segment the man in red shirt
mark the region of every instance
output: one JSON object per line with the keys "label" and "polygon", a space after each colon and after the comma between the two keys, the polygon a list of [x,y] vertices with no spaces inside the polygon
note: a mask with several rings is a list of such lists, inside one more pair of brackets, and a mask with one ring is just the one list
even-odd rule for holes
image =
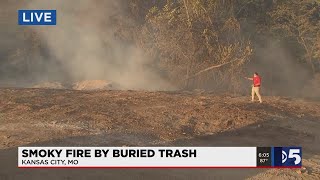
{"label": "man in red shirt", "polygon": [[251,78],[246,77],[246,79],[251,80],[253,81],[252,90],[252,102],[254,101],[255,93],[258,96],[260,104],[261,102],[262,104],[262,99],[260,93],[261,82],[261,78],[257,72],[256,73],[255,71],[254,76],[255,77]]}

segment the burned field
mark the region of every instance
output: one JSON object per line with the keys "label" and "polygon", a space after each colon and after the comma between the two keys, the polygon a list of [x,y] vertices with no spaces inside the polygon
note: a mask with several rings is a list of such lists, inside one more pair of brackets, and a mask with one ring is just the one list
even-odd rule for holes
{"label": "burned field", "polygon": [[[265,102],[262,104],[250,102],[250,97],[227,95],[217,95],[212,92],[192,92],[186,91],[164,92],[134,91],[112,91],[108,90],[94,91],[61,90],[45,89],[21,89],[5,88],[0,90],[0,147],[2,152],[0,155],[2,160],[11,160],[15,158],[16,147],[29,145],[46,146],[287,146],[298,145],[303,147],[304,157],[304,165],[308,169],[307,173],[298,173],[294,170],[272,170],[263,172],[259,170],[247,170],[231,174],[230,178],[240,176],[244,178],[279,177],[285,175],[291,178],[311,178],[319,177],[319,155],[320,149],[319,142],[320,132],[319,134],[320,105],[319,101],[278,97],[265,97]],[[206,177],[217,177],[220,173],[228,171],[214,171],[206,174]],[[7,166],[8,172],[19,174],[20,170]],[[124,178],[127,174],[113,174],[113,177]],[[194,170],[194,174],[202,174],[202,170]],[[34,177],[38,172],[30,173],[30,177]],[[174,172],[165,175],[169,177],[174,176]],[[137,172],[128,170],[128,174]],[[162,172],[162,170],[151,170],[157,172]],[[0,174],[9,175],[3,171]]]}

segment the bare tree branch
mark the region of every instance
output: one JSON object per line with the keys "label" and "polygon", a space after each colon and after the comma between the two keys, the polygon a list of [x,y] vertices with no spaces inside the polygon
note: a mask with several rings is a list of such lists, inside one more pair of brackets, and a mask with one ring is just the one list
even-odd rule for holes
{"label": "bare tree branch", "polygon": [[185,80],[188,80],[196,77],[200,75],[205,72],[218,68],[219,68],[232,63],[238,61],[238,59],[234,59],[236,60],[231,61],[218,65],[216,65],[212,66],[200,71],[193,75],[186,78]]}

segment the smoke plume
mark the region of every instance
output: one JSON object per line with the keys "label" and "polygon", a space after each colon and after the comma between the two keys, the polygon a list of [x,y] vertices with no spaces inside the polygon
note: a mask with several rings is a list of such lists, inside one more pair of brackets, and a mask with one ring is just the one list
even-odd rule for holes
{"label": "smoke plume", "polygon": [[116,38],[115,34],[119,30],[114,26],[122,23],[126,23],[123,17],[127,16],[125,9],[125,4],[120,1],[109,0],[99,1],[94,0],[90,1],[86,0],[70,1],[61,0],[53,1],[31,0],[28,5],[28,9],[57,9],[57,26],[47,27],[34,26],[33,30],[40,35],[42,41],[46,43],[49,53],[67,73],[72,82],[87,80],[106,80],[114,82],[126,89],[166,90],[170,89],[173,87],[157,73],[157,68],[152,65],[152,59],[146,57],[143,51],[134,45]]}

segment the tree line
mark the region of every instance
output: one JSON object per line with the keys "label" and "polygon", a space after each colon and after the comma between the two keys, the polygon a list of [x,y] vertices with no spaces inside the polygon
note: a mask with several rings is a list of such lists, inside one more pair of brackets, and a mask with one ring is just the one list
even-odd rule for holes
{"label": "tree line", "polygon": [[[150,65],[157,69],[170,81],[183,89],[194,89],[199,88],[235,92],[243,92],[245,88],[242,77],[250,75],[255,71],[261,72],[269,94],[287,84],[298,91],[308,85],[309,80],[313,80],[317,78],[320,71],[320,5],[319,1],[309,0],[247,0],[240,1],[228,0],[155,0],[148,1],[142,0],[122,0],[121,3],[126,13],[117,15],[117,19],[114,23],[114,37],[124,42],[130,43],[142,49],[151,60]],[[48,55],[41,40],[33,30],[25,28],[23,31],[19,30],[18,37],[22,42],[32,42],[31,46],[16,45],[2,54],[1,60],[2,66],[0,74],[5,75],[10,68],[22,75],[32,70],[34,64],[41,64],[41,57]],[[92,1],[92,3],[99,3],[99,1]],[[23,64],[23,66],[16,66],[16,64]],[[299,74],[300,69],[303,74]]]}

